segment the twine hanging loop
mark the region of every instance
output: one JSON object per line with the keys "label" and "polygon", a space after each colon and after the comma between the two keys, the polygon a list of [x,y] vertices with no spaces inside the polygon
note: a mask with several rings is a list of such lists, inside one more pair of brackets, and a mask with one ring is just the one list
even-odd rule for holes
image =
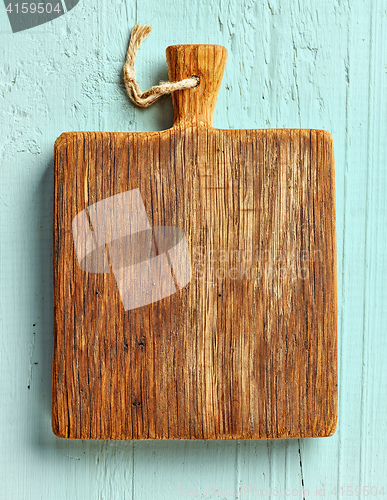
{"label": "twine hanging loop", "polygon": [[135,62],[138,50],[141,44],[150,33],[152,28],[147,25],[139,25],[137,24],[132,31],[126,58],[126,61],[123,69],[125,86],[130,99],[137,105],[141,107],[147,107],[154,103],[159,98],[164,95],[169,94],[177,90],[189,89],[195,87],[199,84],[199,78],[195,76],[176,82],[162,82],[146,91],[142,92],[136,79],[135,68]]}

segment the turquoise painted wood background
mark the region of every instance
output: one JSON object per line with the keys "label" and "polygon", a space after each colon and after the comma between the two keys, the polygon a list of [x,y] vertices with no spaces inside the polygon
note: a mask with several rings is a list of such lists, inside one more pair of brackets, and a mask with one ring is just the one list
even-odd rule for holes
{"label": "turquoise painted wood background", "polygon": [[[1,249],[0,436],[0,498],[8,500],[41,499],[91,499],[260,498],[264,497],[335,498],[333,487],[341,497],[362,491],[360,497],[387,494],[386,407],[387,377],[387,254],[386,250],[387,132],[387,0],[157,0],[111,0],[81,0],[75,8],[55,21],[12,35],[4,7],[0,4],[0,89]],[[143,90],[167,77],[164,48],[175,43],[217,43],[228,47],[229,57],[213,125],[230,128],[298,127],[327,129],[333,133],[336,159],[339,329],[339,426],[334,437],[317,440],[210,442],[71,442],[54,437],[50,425],[50,396],[53,324],[52,305],[52,154],[54,141],[61,132],[73,130],[119,131],[151,131],[170,127],[173,115],[170,96],[145,111],[134,107],[124,92],[122,68],[131,29],[136,22],[152,24],[153,32],[141,47],[137,65],[138,78]]]}

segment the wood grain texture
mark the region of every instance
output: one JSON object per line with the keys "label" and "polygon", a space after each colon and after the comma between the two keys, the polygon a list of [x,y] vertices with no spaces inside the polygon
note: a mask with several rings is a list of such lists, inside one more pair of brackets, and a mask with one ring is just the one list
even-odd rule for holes
{"label": "wood grain texture", "polygon": [[[197,88],[176,92],[174,97],[176,125],[165,132],[129,134],[110,133],[67,133],[56,140],[54,188],[54,277],[55,333],[53,385],[53,430],[60,437],[87,439],[243,439],[328,436],[334,432],[337,419],[337,313],[333,143],[328,132],[309,130],[216,130],[211,125],[216,96],[225,64],[225,49],[214,46],[180,46],[167,49],[170,72],[182,78],[194,73],[201,78]],[[71,225],[77,214],[103,199],[139,188],[151,226],[175,226],[185,231],[193,266],[191,282],[172,296],[126,312],[123,307],[113,273],[85,273],[77,263]]]}
{"label": "wood grain texture", "polygon": [[[0,260],[1,264],[0,353],[0,375],[2,383],[1,438],[2,494],[3,498],[131,500],[194,498],[197,492],[220,497],[254,499],[260,490],[277,489],[281,499],[285,490],[306,488],[305,498],[313,498],[317,489],[325,488],[326,499],[334,487],[386,485],[387,448],[385,398],[387,386],[386,287],[386,208],[387,106],[386,39],[387,5],[385,1],[307,0],[198,1],[194,4],[176,0],[141,2],[89,2],[82,0],[71,12],[36,29],[12,35],[4,8],[0,9],[0,87],[1,106]],[[65,130],[83,130],[135,132],[170,128],[174,119],[170,96],[144,111],[132,106],[125,93],[121,72],[131,28],[138,22],[151,24],[154,30],[141,47],[135,70],[143,89],[168,78],[164,48],[175,43],[218,43],[227,47],[229,56],[214,118],[214,127],[230,129],[287,128],[327,129],[333,134],[335,149],[338,263],[339,342],[339,418],[337,432],[329,439],[218,441],[85,441],[57,439],[51,430],[51,395],[53,319],[52,304],[52,150],[55,139]]]}

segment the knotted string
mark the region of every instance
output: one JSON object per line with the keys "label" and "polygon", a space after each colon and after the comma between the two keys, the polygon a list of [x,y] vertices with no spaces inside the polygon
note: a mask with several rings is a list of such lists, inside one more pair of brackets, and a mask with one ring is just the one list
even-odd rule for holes
{"label": "knotted string", "polygon": [[123,69],[125,86],[130,99],[137,105],[141,107],[148,107],[160,97],[164,95],[169,94],[174,91],[187,89],[195,87],[199,84],[199,78],[195,76],[176,82],[162,82],[146,91],[142,92],[136,79],[135,70],[135,62],[138,50],[141,44],[150,33],[152,28],[147,25],[139,25],[137,24],[132,31],[125,64]]}

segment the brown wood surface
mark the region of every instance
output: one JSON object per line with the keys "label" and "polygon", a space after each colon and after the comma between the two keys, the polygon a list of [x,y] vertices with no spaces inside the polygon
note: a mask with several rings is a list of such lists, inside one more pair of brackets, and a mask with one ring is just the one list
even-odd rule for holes
{"label": "brown wood surface", "polygon": [[[175,125],[170,130],[148,133],[107,133],[73,132],[60,135],[55,145],[54,174],[54,290],[55,328],[53,374],[52,425],[56,436],[83,439],[234,439],[281,438],[329,436],[335,431],[337,416],[337,308],[334,167],[332,138],[328,132],[315,130],[221,130],[212,128],[212,117],[227,54],[223,46],[172,46],[166,50],[171,80],[197,75],[201,78],[197,88],[174,93]],[[125,312],[113,273],[98,274],[81,271],[75,252],[71,225],[74,217],[89,206],[108,197],[139,188],[151,226],[175,226],[185,231],[191,256],[192,280],[183,288],[165,299]]]}

